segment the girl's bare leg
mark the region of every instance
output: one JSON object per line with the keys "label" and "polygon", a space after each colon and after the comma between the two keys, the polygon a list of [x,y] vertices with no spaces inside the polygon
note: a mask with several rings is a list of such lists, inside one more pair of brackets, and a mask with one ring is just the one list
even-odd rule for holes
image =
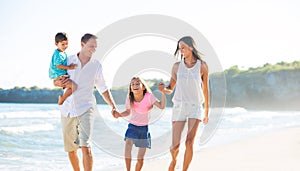
{"label": "girl's bare leg", "polygon": [[131,167],[131,162],[132,158],[131,154],[133,143],[133,141],[132,140],[127,138],[126,140],[125,147],[125,162],[127,171],[130,171]]}
{"label": "girl's bare leg", "polygon": [[136,166],[135,171],[141,171],[143,164],[145,154],[146,150],[146,148],[139,148],[138,153],[137,160],[137,162]]}

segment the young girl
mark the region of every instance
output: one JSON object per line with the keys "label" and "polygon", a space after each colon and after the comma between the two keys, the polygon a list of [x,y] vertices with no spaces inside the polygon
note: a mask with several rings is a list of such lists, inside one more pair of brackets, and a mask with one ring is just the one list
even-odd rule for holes
{"label": "young girl", "polygon": [[128,128],[125,134],[125,142],[126,140],[125,148],[125,160],[127,171],[130,171],[131,165],[131,152],[133,144],[138,148],[137,162],[135,170],[140,171],[143,165],[143,161],[146,150],[146,148],[151,148],[151,139],[149,131],[148,132],[149,113],[153,106],[154,105],[161,109],[165,109],[165,95],[163,91],[165,87],[163,83],[158,84],[158,89],[162,92],[161,101],[159,102],[151,92],[142,79],[138,77],[132,77],[129,87],[129,92],[128,97],[126,100],[126,110],[120,113],[116,112],[115,117],[123,117],[127,116],[131,114],[131,118],[129,121]]}

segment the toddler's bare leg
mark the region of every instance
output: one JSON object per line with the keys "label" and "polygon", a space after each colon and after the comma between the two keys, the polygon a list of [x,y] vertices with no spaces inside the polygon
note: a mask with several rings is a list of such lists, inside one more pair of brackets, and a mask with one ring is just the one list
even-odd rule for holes
{"label": "toddler's bare leg", "polygon": [[64,94],[58,97],[58,104],[61,105],[62,105],[66,98],[70,96],[77,88],[77,84],[75,83],[71,80],[69,80],[67,86],[66,85],[67,89]]}

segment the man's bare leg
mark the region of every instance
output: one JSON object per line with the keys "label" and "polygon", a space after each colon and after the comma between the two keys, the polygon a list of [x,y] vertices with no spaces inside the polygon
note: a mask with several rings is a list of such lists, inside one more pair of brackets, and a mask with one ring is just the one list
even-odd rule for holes
{"label": "man's bare leg", "polygon": [[79,159],[77,154],[77,150],[70,152],[68,152],[68,156],[74,171],[80,171]]}
{"label": "man's bare leg", "polygon": [[84,171],[92,171],[93,163],[93,158],[90,147],[81,147],[82,150],[83,162]]}

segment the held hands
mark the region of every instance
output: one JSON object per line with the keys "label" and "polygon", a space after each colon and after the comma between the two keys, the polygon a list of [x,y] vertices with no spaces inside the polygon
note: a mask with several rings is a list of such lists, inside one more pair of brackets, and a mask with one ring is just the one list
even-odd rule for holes
{"label": "held hands", "polygon": [[111,112],[113,116],[113,117],[117,119],[117,118],[122,116],[120,114],[114,107]]}
{"label": "held hands", "polygon": [[164,92],[165,86],[163,82],[160,82],[158,85],[159,92],[160,90],[163,94]]}

